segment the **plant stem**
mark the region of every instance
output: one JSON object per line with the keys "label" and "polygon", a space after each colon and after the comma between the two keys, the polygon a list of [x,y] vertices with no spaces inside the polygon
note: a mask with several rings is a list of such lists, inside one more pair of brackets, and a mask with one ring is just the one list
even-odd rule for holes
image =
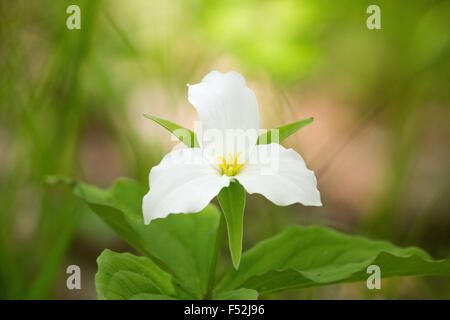
{"label": "plant stem", "polygon": [[207,288],[207,292],[204,299],[208,300],[212,299],[214,286],[215,285],[216,267],[221,245],[223,239],[225,222],[224,214],[221,211],[219,224],[217,230],[214,246],[212,258],[212,262],[210,268]]}

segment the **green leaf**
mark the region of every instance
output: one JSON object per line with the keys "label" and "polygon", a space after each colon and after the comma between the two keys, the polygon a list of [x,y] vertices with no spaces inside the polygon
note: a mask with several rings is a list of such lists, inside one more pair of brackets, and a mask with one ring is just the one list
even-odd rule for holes
{"label": "green leaf", "polygon": [[174,135],[189,148],[199,147],[198,141],[194,132],[188,129],[171,122],[167,120],[150,115],[144,114],[145,117],[152,120],[160,125],[169,131]]}
{"label": "green leaf", "polygon": [[431,260],[427,253],[415,247],[400,248],[386,241],[374,241],[363,238],[343,234],[321,227],[290,227],[280,234],[258,244],[243,255],[239,270],[230,270],[219,284],[216,290],[222,292],[241,287],[255,289],[260,293],[328,285],[337,283],[361,281],[368,279],[367,266],[374,264],[381,268],[381,277],[403,276],[450,275],[450,259],[435,261]]}
{"label": "green leaf", "polygon": [[210,205],[200,212],[192,214],[172,214],[163,219],[155,219],[148,225],[144,225],[142,210],[142,199],[146,192],[144,188],[132,180],[120,179],[110,189],[104,190],[82,183],[77,183],[74,192],[88,203],[91,209],[125,240],[143,254],[149,257],[164,270],[172,274],[181,287],[178,294],[184,294],[184,298],[191,298],[202,299],[207,290],[208,279],[213,262],[214,246],[217,230],[219,226],[220,214],[216,207]]}
{"label": "green leaf", "polygon": [[154,294],[140,293],[142,294],[138,294],[131,297],[130,298],[129,300],[177,300],[175,298],[163,295]]}
{"label": "green leaf", "polygon": [[257,144],[269,144],[273,142],[280,143],[285,139],[300,129],[312,123],[314,119],[312,118],[313,117],[301,120],[285,125],[272,129],[262,134],[258,137]]}
{"label": "green leaf", "polygon": [[166,218],[153,220],[146,228],[149,230],[143,235],[146,243],[148,243],[152,253],[158,258],[165,262],[178,278],[181,279],[188,289],[195,293],[197,298],[203,298],[207,290],[209,275],[214,258],[214,246],[220,219],[220,214],[215,206],[209,206],[199,214],[186,214],[170,215]]}
{"label": "green leaf", "polygon": [[171,275],[161,269],[149,259],[145,257],[138,257],[128,253],[118,253],[108,250],[104,250],[97,260],[98,270],[95,279],[96,286],[99,299],[128,299],[138,294],[146,293],[159,294],[174,296],[176,295],[176,290],[172,282],[173,280]]}
{"label": "green leaf", "polygon": [[236,269],[239,267],[242,249],[243,227],[243,219],[245,203],[245,189],[236,181],[232,181],[229,186],[222,189],[218,195],[218,199],[227,223],[229,246],[232,258],[233,264]]}
{"label": "green leaf", "polygon": [[137,226],[144,224],[141,203],[143,197],[147,191],[139,184],[129,179],[118,179],[110,189],[105,190],[86,184],[79,182],[75,184],[74,193],[79,197],[88,203],[90,208],[105,222],[125,240],[132,246],[145,255],[151,255],[150,251],[145,246],[136,230]]}
{"label": "green leaf", "polygon": [[218,293],[214,295],[213,300],[257,300],[258,298],[258,292],[252,289],[240,288],[241,289],[234,290]]}
{"label": "green leaf", "polygon": [[124,271],[120,271],[115,273],[111,279],[104,295],[104,298],[110,300],[128,300],[136,295],[148,292],[158,294],[158,290],[154,285],[152,281],[144,276],[132,272]]}

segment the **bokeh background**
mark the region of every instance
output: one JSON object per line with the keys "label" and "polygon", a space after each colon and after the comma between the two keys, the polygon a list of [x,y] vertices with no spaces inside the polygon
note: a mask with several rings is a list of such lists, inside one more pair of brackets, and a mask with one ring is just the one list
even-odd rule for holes
{"label": "bokeh background", "polygon": [[[378,0],[306,1],[284,0],[210,0],[56,1],[0,0],[0,298],[20,298],[95,299],[96,258],[104,248],[120,251],[133,251],[120,238],[73,196],[69,186],[46,184],[46,175],[60,174],[105,187],[121,176],[132,177],[147,186],[149,171],[176,143],[165,130],[141,115],[149,113],[192,128],[197,115],[187,100],[187,83],[196,83],[211,70],[241,72],[257,95],[263,129],[313,116],[313,123],[287,139],[283,144],[298,150],[316,173],[324,207],[320,208],[300,206],[277,207],[261,196],[247,196],[244,232],[244,249],[276,233],[289,224],[321,224],[347,233],[388,240],[398,245],[422,247],[436,258],[450,257],[449,141],[450,137],[450,59],[449,40],[450,2],[443,0]],[[363,282],[261,296],[276,299],[340,298],[345,299],[450,298],[449,278],[414,278],[383,279],[382,290],[369,291]],[[82,290],[66,289],[66,266],[76,264],[81,267]],[[375,3],[381,7],[381,31],[366,28],[367,7]],[[68,30],[66,9],[72,3],[81,7],[81,30]],[[220,274],[232,263],[224,245],[219,266]]]}

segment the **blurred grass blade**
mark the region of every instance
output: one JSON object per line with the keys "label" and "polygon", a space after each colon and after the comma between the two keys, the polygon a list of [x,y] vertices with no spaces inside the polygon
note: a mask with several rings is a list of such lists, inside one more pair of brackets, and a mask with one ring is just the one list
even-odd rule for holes
{"label": "blurred grass blade", "polygon": [[237,182],[231,182],[229,186],[222,189],[218,195],[218,199],[227,223],[229,246],[233,262],[233,266],[237,269],[239,266],[242,250],[243,228],[243,219],[245,203],[245,189]]}
{"label": "blurred grass blade", "polygon": [[[277,143],[281,143],[285,139],[300,129],[308,125],[313,122],[314,118],[313,117],[301,120],[282,126],[269,130],[258,137],[257,144],[269,144],[273,142]],[[277,131],[279,136],[275,135],[272,138],[272,134],[276,134]]]}
{"label": "blurred grass blade", "polygon": [[145,117],[152,120],[160,125],[169,131],[174,135],[189,148],[199,147],[199,145],[195,133],[192,131],[176,124],[164,119],[153,116],[148,114],[144,114]]}

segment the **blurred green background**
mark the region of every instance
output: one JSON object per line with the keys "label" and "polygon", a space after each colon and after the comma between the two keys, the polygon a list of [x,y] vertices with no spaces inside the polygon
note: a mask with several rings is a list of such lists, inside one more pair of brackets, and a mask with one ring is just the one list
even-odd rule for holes
{"label": "blurred green background", "polygon": [[[450,257],[450,201],[449,182],[450,94],[449,1],[364,0],[316,1],[272,0],[237,1],[164,0],[52,1],[0,0],[0,298],[22,298],[95,299],[96,258],[105,247],[119,251],[133,251],[74,196],[68,186],[45,184],[46,175],[59,174],[77,178],[102,187],[108,186],[119,176],[132,177],[147,186],[149,171],[176,143],[166,131],[141,115],[149,113],[192,128],[197,113],[187,100],[187,83],[196,83],[212,69],[241,71],[258,97],[262,128],[269,128],[312,116],[315,122],[289,138],[284,144],[299,151],[316,174],[324,205],[320,208],[300,206],[277,207],[261,196],[248,196],[244,225],[244,249],[292,224],[322,224],[348,233],[389,240],[398,245],[423,247],[435,258]],[[262,296],[262,298],[335,299],[450,298],[449,278],[416,278],[383,279],[381,290],[368,291],[364,282]],[[66,289],[66,267],[72,264],[81,266],[82,290]],[[381,31],[366,28],[367,7],[375,3],[381,7]],[[81,7],[81,30],[68,30],[66,9],[72,3]],[[219,266],[220,273],[231,265],[229,253],[224,245]]]}

